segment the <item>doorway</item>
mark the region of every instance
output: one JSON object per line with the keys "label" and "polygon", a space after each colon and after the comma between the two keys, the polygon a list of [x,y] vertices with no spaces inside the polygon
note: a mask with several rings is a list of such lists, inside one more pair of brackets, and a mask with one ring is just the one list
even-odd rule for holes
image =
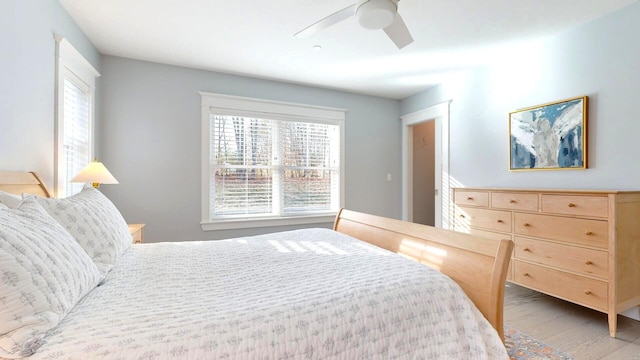
{"label": "doorway", "polygon": [[431,120],[413,125],[413,159],[412,163],[413,171],[413,222],[426,225],[435,226],[435,153],[435,120]]}
{"label": "doorway", "polygon": [[413,168],[414,126],[423,123],[431,121],[435,126],[434,136],[435,140],[434,159],[434,201],[432,205],[434,209],[434,226],[449,229],[452,210],[450,198],[449,153],[449,132],[450,100],[401,117],[402,125],[402,220],[414,222],[414,185]]}

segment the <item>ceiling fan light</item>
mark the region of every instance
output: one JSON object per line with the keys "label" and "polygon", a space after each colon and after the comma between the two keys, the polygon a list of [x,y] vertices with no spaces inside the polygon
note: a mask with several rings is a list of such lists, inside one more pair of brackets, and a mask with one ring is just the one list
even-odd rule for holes
{"label": "ceiling fan light", "polygon": [[382,29],[392,24],[397,10],[397,6],[395,2],[391,0],[368,0],[358,5],[356,9],[356,15],[361,26],[368,29]]}

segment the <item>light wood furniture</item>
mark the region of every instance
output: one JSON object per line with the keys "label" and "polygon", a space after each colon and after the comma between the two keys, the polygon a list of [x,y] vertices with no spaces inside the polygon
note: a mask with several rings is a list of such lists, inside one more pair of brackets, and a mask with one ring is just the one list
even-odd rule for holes
{"label": "light wood furniture", "polygon": [[132,236],[132,240],[133,244],[138,244],[143,243],[144,238],[143,235],[143,229],[145,225],[146,224],[128,224],[129,230]]}
{"label": "light wood furniture", "polygon": [[396,253],[436,269],[456,281],[498,332],[501,338],[504,339],[503,323],[503,306],[505,281],[509,261],[513,248],[513,242],[509,240],[500,240],[486,239],[429,226],[366,214],[342,209],[334,221],[334,230],[344,233],[361,240]]}
{"label": "light wood furniture", "polygon": [[453,191],[454,211],[454,229],[462,232],[499,239],[513,239],[515,246],[508,281],[608,314],[609,334],[615,338],[617,326],[617,314],[640,304],[640,191],[603,191],[457,188]]}
{"label": "light wood furniture", "polygon": [[46,187],[34,172],[0,171],[0,190],[10,193],[19,195],[25,193],[33,194],[45,197],[51,197]]}

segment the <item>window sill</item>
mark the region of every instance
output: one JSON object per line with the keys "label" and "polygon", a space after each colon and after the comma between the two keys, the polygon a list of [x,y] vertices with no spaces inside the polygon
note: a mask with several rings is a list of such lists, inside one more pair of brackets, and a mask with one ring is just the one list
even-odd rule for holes
{"label": "window sill", "polygon": [[227,219],[215,221],[201,222],[202,231],[226,230],[231,229],[251,228],[262,227],[283,226],[307,224],[328,223],[333,223],[336,215],[334,214],[327,214],[323,215],[299,216],[292,217],[258,218]]}

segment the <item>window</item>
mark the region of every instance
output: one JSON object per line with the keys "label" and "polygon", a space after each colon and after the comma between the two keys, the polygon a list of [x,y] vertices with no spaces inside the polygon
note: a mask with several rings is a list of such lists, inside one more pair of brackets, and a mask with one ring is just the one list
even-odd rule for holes
{"label": "window", "polygon": [[99,74],[80,54],[69,42],[62,38],[56,36],[57,63],[56,110],[56,136],[55,181],[54,185],[56,196],[61,197],[72,195],[80,191],[84,184],[70,183],[71,179],[91,161],[93,141],[93,123],[95,79]]}
{"label": "window", "polygon": [[203,214],[202,225],[205,230],[321,222],[331,221],[342,204],[343,175],[342,162],[344,110],[228,96],[215,94],[201,93],[203,108]]}

